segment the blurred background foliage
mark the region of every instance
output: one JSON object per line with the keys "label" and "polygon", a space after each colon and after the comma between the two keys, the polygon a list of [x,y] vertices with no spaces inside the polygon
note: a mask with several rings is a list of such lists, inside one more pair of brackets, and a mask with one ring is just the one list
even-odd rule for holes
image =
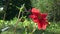
{"label": "blurred background foliage", "polygon": [[36,8],[40,9],[41,12],[46,12],[50,15],[48,16],[50,21],[59,21],[60,20],[59,16],[60,18],[60,11],[59,13],[60,9],[59,11],[60,7],[60,0],[31,0],[32,7],[36,7]]}
{"label": "blurred background foliage", "polygon": [[0,8],[4,7],[2,8],[5,8],[1,11],[0,12],[0,19],[3,19],[3,14],[6,13],[6,18],[5,16],[6,20],[14,19],[13,18],[18,15],[19,11],[19,9],[15,6],[21,7],[21,5],[25,3],[25,7],[27,11],[28,10],[32,8],[33,7],[40,9],[41,12],[47,12],[49,14],[48,19],[49,17],[49,21],[56,21],[56,22],[60,20],[60,0],[28,0],[30,1],[26,0],[0,0]]}
{"label": "blurred background foliage", "polygon": [[[49,22],[51,22],[51,24],[49,25],[49,27],[46,29],[45,34],[60,34],[60,22],[59,22],[60,21],[60,0],[0,0],[0,29],[6,28],[5,27],[10,27],[10,29],[8,29],[9,30],[2,33],[2,34],[7,34],[7,32],[8,32],[8,34],[15,34],[12,32],[14,29],[16,25],[15,25],[18,18],[19,11],[20,12],[20,19],[22,17],[23,19],[21,21],[19,21],[18,25],[17,25],[17,28],[16,28],[17,30],[16,30],[16,34],[22,34],[23,33],[23,34],[27,34],[27,33],[32,34],[31,32],[33,31],[35,25],[37,27],[37,25],[33,23],[33,21],[29,19],[28,15],[30,14],[28,11],[29,11],[32,7],[34,7],[40,10],[42,13],[48,13],[48,16],[47,17],[48,17]],[[33,34],[40,34],[42,31],[37,30],[33,32]],[[23,4],[25,4],[23,9],[22,12],[20,12],[20,9]],[[36,30],[37,28],[35,28]],[[56,23],[56,22],[58,22]],[[18,31],[19,30],[19,31]],[[24,33],[23,32],[24,32]]]}

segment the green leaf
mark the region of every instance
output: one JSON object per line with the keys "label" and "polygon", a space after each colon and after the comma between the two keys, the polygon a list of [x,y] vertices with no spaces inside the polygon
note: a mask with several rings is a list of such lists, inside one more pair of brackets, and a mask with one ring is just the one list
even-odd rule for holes
{"label": "green leaf", "polygon": [[20,11],[21,13],[23,9],[25,5],[25,4],[23,4],[20,9]]}

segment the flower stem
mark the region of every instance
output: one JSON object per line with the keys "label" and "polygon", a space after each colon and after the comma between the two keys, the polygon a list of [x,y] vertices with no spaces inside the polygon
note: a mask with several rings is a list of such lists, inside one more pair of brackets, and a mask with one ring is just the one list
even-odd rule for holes
{"label": "flower stem", "polygon": [[18,17],[18,19],[15,25],[16,25],[14,29],[14,34],[16,34],[16,30],[18,22],[22,19],[19,18],[20,17],[20,13],[19,11]]}

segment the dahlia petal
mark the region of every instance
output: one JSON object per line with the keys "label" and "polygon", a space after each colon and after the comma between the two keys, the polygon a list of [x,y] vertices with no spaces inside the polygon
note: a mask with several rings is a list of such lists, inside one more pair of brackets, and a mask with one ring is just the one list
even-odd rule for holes
{"label": "dahlia petal", "polygon": [[49,24],[47,20],[46,20],[45,24],[48,25]]}
{"label": "dahlia petal", "polygon": [[47,14],[48,13],[41,13],[41,15],[39,15],[43,18],[46,18]]}
{"label": "dahlia petal", "polygon": [[29,15],[29,17],[33,19],[37,17],[34,15]]}
{"label": "dahlia petal", "polygon": [[34,14],[39,14],[40,12],[38,9],[34,8],[33,7],[31,11],[33,15]]}
{"label": "dahlia petal", "polygon": [[37,19],[33,19],[34,22],[37,23],[40,21]]}
{"label": "dahlia petal", "polygon": [[46,30],[47,24],[43,24],[42,26],[42,30]]}
{"label": "dahlia petal", "polygon": [[38,16],[32,15],[28,16],[36,23],[40,22],[39,21],[37,17]]}
{"label": "dahlia petal", "polygon": [[43,18],[43,20],[49,20],[47,18]]}
{"label": "dahlia petal", "polygon": [[42,29],[41,24],[42,23],[37,23],[39,31],[40,30]]}

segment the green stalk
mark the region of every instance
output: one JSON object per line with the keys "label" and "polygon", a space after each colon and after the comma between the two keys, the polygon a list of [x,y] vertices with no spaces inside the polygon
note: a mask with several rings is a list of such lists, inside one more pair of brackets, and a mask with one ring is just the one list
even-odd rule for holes
{"label": "green stalk", "polygon": [[14,29],[14,34],[16,34],[16,29],[19,21],[20,23],[21,19],[22,18],[19,18],[20,17],[20,13],[21,13],[24,7],[24,3],[21,7],[20,9],[19,7],[20,12],[19,10],[18,18],[18,19],[15,25],[16,25]]}

